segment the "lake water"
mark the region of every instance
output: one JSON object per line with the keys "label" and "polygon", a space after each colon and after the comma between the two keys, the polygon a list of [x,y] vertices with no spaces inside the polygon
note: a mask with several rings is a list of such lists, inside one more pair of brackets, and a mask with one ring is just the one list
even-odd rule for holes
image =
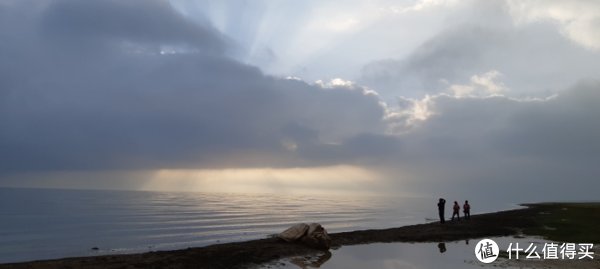
{"label": "lake water", "polygon": [[[0,188],[0,263],[79,256],[143,252],[153,250],[164,250],[203,246],[211,244],[261,238],[280,232],[293,224],[301,222],[319,222],[330,232],[337,232],[364,229],[393,227],[428,222],[437,218],[436,198],[379,197],[367,196],[317,196],[261,194],[228,194],[74,190],[30,189]],[[517,207],[515,204],[488,201],[482,202],[471,200],[473,214]]]}

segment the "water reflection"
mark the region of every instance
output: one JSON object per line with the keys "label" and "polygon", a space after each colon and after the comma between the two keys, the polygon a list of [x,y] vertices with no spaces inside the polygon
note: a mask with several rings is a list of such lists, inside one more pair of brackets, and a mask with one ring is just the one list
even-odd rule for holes
{"label": "water reflection", "polygon": [[438,243],[439,252],[442,253],[446,252],[446,246],[444,242],[439,242],[441,243]]}
{"label": "water reflection", "polygon": [[[331,252],[322,252],[314,256],[304,256],[284,259],[263,266],[262,268],[287,268],[291,269],[304,268],[344,269],[361,268],[412,268],[416,269],[437,268],[481,268],[481,264],[474,255],[474,245],[467,240],[432,243],[377,243],[365,245],[344,246]],[[502,246],[507,246],[509,242],[520,242],[524,244],[531,242],[542,244],[544,240],[533,238],[518,239],[511,237],[491,238]],[[509,264],[499,264],[504,268],[516,268]]]}
{"label": "water reflection", "polygon": [[315,255],[314,256],[296,257],[291,258],[289,262],[294,265],[295,265],[300,268],[304,269],[311,268],[319,268],[332,257],[332,253],[329,251],[325,251]]}

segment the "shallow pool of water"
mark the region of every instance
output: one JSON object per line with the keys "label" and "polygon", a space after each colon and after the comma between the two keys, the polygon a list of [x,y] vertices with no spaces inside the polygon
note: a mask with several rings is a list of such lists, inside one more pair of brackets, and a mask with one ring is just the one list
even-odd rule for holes
{"label": "shallow pool of water", "polygon": [[[269,263],[259,268],[288,268],[292,269],[303,268],[348,269],[357,268],[381,268],[390,269],[401,268],[405,269],[472,268],[480,268],[487,265],[478,261],[475,255],[475,247],[480,239],[459,241],[430,243],[379,243],[363,245],[345,246],[338,249],[307,256],[292,257]],[[549,241],[537,238],[491,237],[500,247],[500,252],[506,252],[509,243],[518,243],[522,246],[527,246],[531,243],[540,246]],[[504,268],[520,268],[510,266],[499,261],[489,264],[490,268],[497,266]]]}

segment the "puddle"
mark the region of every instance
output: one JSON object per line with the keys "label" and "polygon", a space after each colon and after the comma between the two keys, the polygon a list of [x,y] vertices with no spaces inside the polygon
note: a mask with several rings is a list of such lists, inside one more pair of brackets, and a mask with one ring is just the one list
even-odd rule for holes
{"label": "puddle", "polygon": [[[433,243],[377,243],[365,245],[345,246],[338,249],[320,253],[310,256],[303,256],[287,258],[262,265],[258,268],[282,268],[286,269],[311,268],[339,269],[366,268],[386,268],[390,269],[397,268],[409,269],[444,268],[482,268],[482,266],[490,268],[498,267],[505,268],[521,268],[521,266],[514,267],[505,262],[507,258],[500,258],[496,261],[488,265],[479,262],[475,256],[474,249],[480,239]],[[506,252],[509,243],[518,243],[522,246],[527,246],[531,243],[542,246],[550,241],[532,237],[521,238],[509,237],[494,237],[492,238],[500,247],[500,252]]]}

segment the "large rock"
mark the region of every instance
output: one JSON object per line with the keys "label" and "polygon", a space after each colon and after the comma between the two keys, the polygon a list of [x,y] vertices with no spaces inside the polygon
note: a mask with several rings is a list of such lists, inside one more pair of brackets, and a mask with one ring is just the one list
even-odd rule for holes
{"label": "large rock", "polygon": [[296,241],[305,235],[309,229],[309,225],[304,223],[300,223],[292,226],[284,231],[278,235],[279,237],[280,238],[288,242],[292,242]]}
{"label": "large rock", "polygon": [[326,230],[318,223],[304,224],[306,223],[301,223],[293,226],[287,229],[279,234],[279,239],[280,238],[288,242],[300,242],[313,248],[321,249],[326,250],[330,248],[331,244],[331,239],[328,235]]}

